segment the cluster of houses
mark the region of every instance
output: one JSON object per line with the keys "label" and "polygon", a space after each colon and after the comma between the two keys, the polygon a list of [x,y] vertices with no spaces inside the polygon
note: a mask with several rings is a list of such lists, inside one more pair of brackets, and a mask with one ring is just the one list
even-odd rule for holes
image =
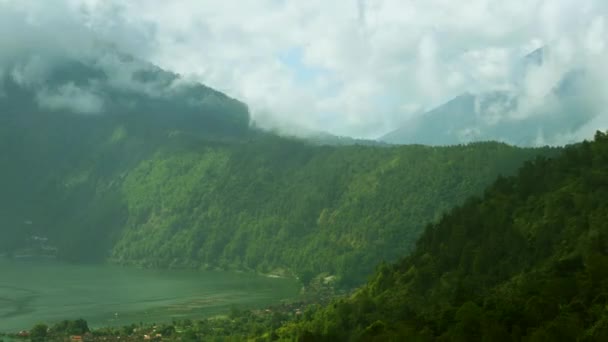
{"label": "cluster of houses", "polygon": [[25,242],[24,247],[18,250],[13,252],[12,257],[20,259],[29,258],[39,258],[52,259],[57,257],[58,252],[58,248],[50,243],[48,238],[43,236],[33,235],[28,238]]}

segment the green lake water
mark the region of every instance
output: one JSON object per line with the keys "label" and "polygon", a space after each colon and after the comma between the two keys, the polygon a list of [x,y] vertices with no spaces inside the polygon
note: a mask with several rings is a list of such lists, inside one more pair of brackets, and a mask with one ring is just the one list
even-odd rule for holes
{"label": "green lake water", "polygon": [[278,303],[283,300],[297,298],[299,287],[295,280],[263,277],[258,275],[232,272],[202,271],[149,270],[108,265],[76,265],[50,261],[17,261],[0,258],[0,332],[13,332],[23,329],[27,329],[40,322],[49,324],[65,319],[85,318],[91,327],[118,326],[134,323],[170,322],[174,319],[199,318],[228,313],[232,306],[243,308],[264,306]]}

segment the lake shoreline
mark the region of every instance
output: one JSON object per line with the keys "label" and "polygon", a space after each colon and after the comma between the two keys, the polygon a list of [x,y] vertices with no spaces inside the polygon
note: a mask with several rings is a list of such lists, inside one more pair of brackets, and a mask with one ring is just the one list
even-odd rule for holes
{"label": "lake shoreline", "polygon": [[301,286],[295,279],[270,277],[250,272],[143,269],[113,264],[72,264],[49,260],[16,260],[8,258],[0,258],[0,271],[5,276],[0,279],[0,288],[5,288],[3,297],[7,298],[7,306],[0,314],[0,332],[12,332],[31,328],[32,323],[45,322],[52,324],[63,319],[76,319],[85,312],[92,327],[120,326],[136,322],[151,322],[170,321],[174,319],[201,318],[223,315],[234,306],[251,309],[267,306],[289,300],[298,300],[301,295]]}

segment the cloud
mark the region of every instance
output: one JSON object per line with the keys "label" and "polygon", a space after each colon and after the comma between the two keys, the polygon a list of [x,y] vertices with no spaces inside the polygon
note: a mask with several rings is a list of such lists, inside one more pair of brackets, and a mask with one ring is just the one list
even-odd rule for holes
{"label": "cloud", "polygon": [[[517,91],[519,105],[517,110],[505,111],[502,120],[519,120],[539,118],[545,118],[547,122],[559,120],[563,125],[557,129],[553,127],[553,136],[544,131],[540,132],[537,141],[549,144],[564,144],[591,138],[596,130],[608,130],[608,114],[606,110],[608,103],[608,67],[604,62],[608,56],[607,42],[608,38],[604,33],[605,6],[591,7],[587,6],[577,7],[566,1],[561,10],[544,8],[547,24],[544,28],[552,39],[543,50],[543,64],[530,64]],[[561,32],[561,22],[572,16],[571,22],[565,24],[570,30]],[[582,21],[583,14],[588,14],[586,21]]]}
{"label": "cloud", "polygon": [[13,64],[10,74],[13,81],[20,86],[29,88],[41,85],[48,81],[49,73],[50,75],[51,66],[48,60],[38,55],[34,55],[28,58],[27,57],[21,62]]}
{"label": "cloud", "polygon": [[72,83],[68,83],[56,89],[43,89],[36,94],[36,101],[40,107],[54,111],[68,111],[79,114],[96,114],[102,111],[104,103],[102,98],[90,90],[83,89],[76,86]]}
{"label": "cloud", "polygon": [[89,62],[104,73],[105,77],[103,81],[104,86],[111,89],[138,93],[153,97],[159,97],[169,95],[175,86],[176,88],[180,83],[178,79],[169,74],[161,73],[158,67],[141,61],[122,54],[111,53],[100,51],[98,55]]}
{"label": "cloud", "polygon": [[95,37],[83,24],[67,1],[41,2],[32,0],[14,1],[0,1],[0,30],[5,33],[0,36],[0,64],[8,64],[18,62],[25,56],[42,56],[45,60],[84,55],[96,44]]}
{"label": "cloud", "polygon": [[[322,130],[341,135],[373,138],[395,128],[407,118],[434,107],[461,93],[494,90],[520,91],[526,109],[489,121],[514,120],[545,113],[547,94],[570,69],[592,68],[594,74],[604,75],[606,67],[596,61],[606,57],[606,19],[608,4],[602,0],[577,1],[573,0],[472,0],[464,2],[441,0],[346,0],[324,1],[245,0],[235,1],[191,0],[171,1],[149,0],[66,0],[60,1],[0,0],[0,31],[16,33],[0,37],[0,64],[24,54],[53,58],[62,54],[95,54],[99,47],[109,45],[182,75],[188,80],[199,81],[248,103],[255,121],[263,127],[289,128],[293,131]],[[553,59],[539,67],[520,67],[517,61],[537,47],[551,46]],[[113,80],[117,86],[138,89],[141,84],[134,83],[130,69],[122,69],[115,66]],[[603,105],[605,80],[595,80],[593,108]],[[21,74],[27,80],[28,73],[38,69],[23,70]],[[113,65],[110,59],[102,65]],[[148,92],[158,91],[153,87]]]}

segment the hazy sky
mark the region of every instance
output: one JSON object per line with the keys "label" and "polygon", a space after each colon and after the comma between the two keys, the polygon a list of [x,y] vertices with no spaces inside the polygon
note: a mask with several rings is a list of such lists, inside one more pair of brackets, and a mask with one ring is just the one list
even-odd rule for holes
{"label": "hazy sky", "polygon": [[608,2],[603,0],[326,0],[169,0],[0,0],[0,74],[7,71],[2,68],[3,61],[19,58],[23,54],[58,57],[62,54],[80,54],[99,41],[108,42],[127,52],[227,93],[248,103],[255,120],[263,125],[284,128],[298,127],[360,137],[376,137],[396,127],[408,117],[437,105],[462,92],[512,88],[522,56],[541,46],[550,45],[558,57],[550,68],[531,76],[528,86],[532,92],[551,86],[562,73],[576,65],[606,60],[608,37],[607,26]]}

